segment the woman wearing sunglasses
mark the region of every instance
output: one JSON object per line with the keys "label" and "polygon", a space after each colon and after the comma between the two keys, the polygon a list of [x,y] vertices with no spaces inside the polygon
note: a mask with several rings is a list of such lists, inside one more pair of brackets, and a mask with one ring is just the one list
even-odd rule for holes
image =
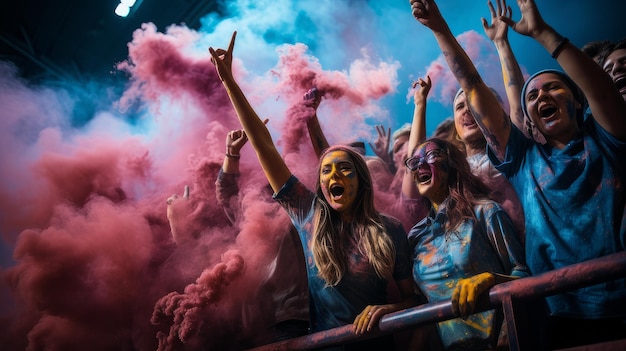
{"label": "woman wearing sunglasses", "polygon": [[475,350],[495,349],[502,319],[494,310],[473,314],[477,297],[497,283],[528,275],[523,249],[509,217],[499,204],[488,197],[489,190],[471,171],[465,156],[455,145],[442,139],[432,138],[419,144],[412,156],[405,163],[421,196],[430,210],[428,215],[409,231],[409,242],[412,249],[413,267],[413,277],[418,287],[430,302],[452,299],[453,308],[463,317],[438,323],[437,327],[444,347],[448,350],[456,349]]}

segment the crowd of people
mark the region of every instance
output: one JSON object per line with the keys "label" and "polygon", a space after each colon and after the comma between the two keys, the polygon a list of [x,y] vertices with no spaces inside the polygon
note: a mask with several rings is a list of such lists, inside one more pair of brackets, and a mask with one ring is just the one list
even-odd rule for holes
{"label": "crowd of people", "polygon": [[[249,141],[268,181],[267,201],[276,201],[286,212],[292,223],[269,239],[281,242],[274,262],[262,284],[272,291],[273,301],[262,301],[268,336],[254,341],[264,344],[352,324],[355,335],[369,334],[384,315],[424,303],[450,300],[459,318],[415,329],[408,341],[389,335],[333,347],[338,350],[424,349],[435,350],[494,350],[508,347],[501,313],[496,310],[475,313],[476,300],[498,283],[539,274],[584,261],[623,251],[626,243],[626,195],[624,191],[626,143],[626,45],[622,42],[597,41],[578,48],[544,21],[534,0],[517,0],[521,18],[515,22],[505,0],[488,3],[492,23],[482,20],[485,33],[496,46],[502,69],[508,104],[482,80],[473,62],[455,38],[434,0],[410,0],[410,9],[417,22],[431,31],[460,87],[453,101],[452,118],[445,120],[429,138],[426,134],[427,97],[433,83],[427,75],[413,84],[415,109],[412,122],[396,130],[376,125],[377,139],[330,146],[315,115],[325,92],[312,89],[304,93],[303,103],[310,111],[306,126],[319,164],[312,189],[296,177],[274,143],[265,120],[257,114],[233,75],[232,65],[236,31],[226,49],[208,48],[213,62],[242,127],[227,133],[225,159],[216,181],[217,198],[234,227],[243,210],[237,203],[240,150]],[[536,349],[554,349],[626,338],[626,279],[620,279],[545,298],[531,308]],[[562,70],[540,70],[525,80],[508,39],[509,31],[535,39],[558,63]],[[177,196],[168,200],[168,215],[176,244],[190,240],[180,218],[169,211]],[[394,206],[382,206],[376,194],[386,193],[397,200]],[[368,143],[375,155],[366,156],[364,143]]]}

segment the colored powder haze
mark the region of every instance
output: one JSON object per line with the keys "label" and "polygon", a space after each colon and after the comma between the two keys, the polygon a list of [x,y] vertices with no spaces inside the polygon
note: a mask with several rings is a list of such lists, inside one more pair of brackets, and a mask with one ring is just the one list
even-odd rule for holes
{"label": "colored powder haze", "polygon": [[[224,350],[241,348],[262,337],[262,313],[255,308],[267,300],[261,283],[277,251],[276,233],[284,233],[289,223],[283,211],[268,199],[265,180],[250,145],[242,150],[239,206],[243,212],[232,226],[215,199],[215,180],[224,156],[226,134],[239,125],[209,57],[207,47],[226,47],[234,30],[238,30],[234,67],[236,78],[261,117],[270,119],[268,127],[293,172],[311,187],[316,183],[316,161],[305,127],[307,109],[302,106],[302,94],[314,86],[326,93],[317,114],[331,144],[357,140],[374,141],[376,123],[398,128],[412,117],[411,82],[429,73],[433,81],[428,114],[428,133],[449,114],[451,98],[458,88],[430,33],[412,18],[407,2],[313,1],[229,1],[227,18],[208,13],[199,31],[179,25],[159,29],[148,23],[136,31],[129,47],[129,60],[119,64],[117,74],[128,74],[131,82],[120,96],[115,87],[101,87],[94,100],[102,99],[101,107],[78,127],[73,121],[81,106],[73,93],[84,88],[70,83],[34,86],[21,78],[12,63],[0,62],[1,149],[0,226],[3,241],[0,323],[0,343],[2,350],[154,350],[195,349]],[[502,92],[499,62],[492,43],[484,36],[479,18],[490,15],[485,2],[440,1],[440,9],[489,84]],[[548,21],[579,46],[590,40],[622,38],[625,31],[605,13],[619,13],[609,0],[603,7],[563,7],[558,0],[539,4]],[[555,65],[548,54],[530,40],[510,32],[511,41],[526,74]],[[186,184],[190,187],[189,201],[179,198],[175,204],[183,232],[196,237],[190,244],[174,245],[166,215],[166,199],[173,194],[181,195]],[[394,196],[379,191],[377,206],[384,210],[395,202]]]}

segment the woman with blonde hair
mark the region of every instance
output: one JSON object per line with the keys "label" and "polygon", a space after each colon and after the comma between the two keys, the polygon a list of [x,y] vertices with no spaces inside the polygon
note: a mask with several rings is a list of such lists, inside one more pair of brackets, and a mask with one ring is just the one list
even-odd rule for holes
{"label": "woman with blonde hair", "polygon": [[[352,324],[356,334],[362,334],[372,330],[384,314],[409,307],[416,303],[416,297],[412,286],[408,245],[405,231],[398,220],[378,213],[374,207],[372,180],[364,159],[353,148],[346,146],[335,146],[327,149],[320,155],[319,178],[316,192],[311,191],[292,174],[277,149],[266,126],[253,109],[233,77],[231,66],[236,31],[227,50],[209,48],[214,63],[246,134],[255,151],[268,180],[275,193],[274,198],[284,207],[298,231],[305,255],[311,305],[310,311],[311,331],[315,332]],[[381,338],[345,345],[344,349],[393,349],[393,340],[390,335]],[[387,297],[388,281],[394,278],[402,298],[401,302],[389,303]]]}

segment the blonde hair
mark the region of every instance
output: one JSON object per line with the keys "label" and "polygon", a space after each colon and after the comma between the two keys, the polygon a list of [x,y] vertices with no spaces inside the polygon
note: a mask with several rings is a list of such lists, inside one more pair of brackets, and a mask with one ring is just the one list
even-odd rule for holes
{"label": "blonde hair", "polygon": [[342,221],[338,212],[330,207],[321,190],[320,181],[317,186],[317,199],[314,218],[311,248],[315,263],[318,269],[320,278],[324,280],[328,286],[335,286],[341,281],[347,269],[348,248],[352,237],[357,244],[361,253],[366,257],[378,276],[383,279],[388,279],[392,277],[395,260],[395,247],[391,238],[387,233],[381,217],[374,207],[374,195],[371,177],[364,158],[349,146],[334,146],[329,148],[321,155],[320,160],[328,153],[334,151],[345,151],[353,161],[359,182],[359,186],[353,208],[353,217],[349,224]]}

